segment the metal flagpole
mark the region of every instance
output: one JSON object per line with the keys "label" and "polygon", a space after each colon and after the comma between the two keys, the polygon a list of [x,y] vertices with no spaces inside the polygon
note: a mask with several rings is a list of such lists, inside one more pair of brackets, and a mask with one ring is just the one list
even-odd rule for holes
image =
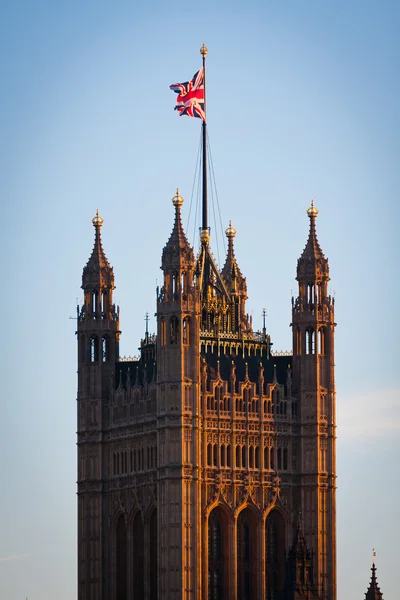
{"label": "metal flagpole", "polygon": [[202,185],[202,225],[201,240],[203,244],[207,245],[209,241],[208,218],[207,184],[207,156],[206,121],[206,70],[205,66],[208,50],[203,43],[200,51],[203,61],[204,101],[204,110],[205,118],[202,124],[203,142],[203,157],[202,164],[203,162]]}

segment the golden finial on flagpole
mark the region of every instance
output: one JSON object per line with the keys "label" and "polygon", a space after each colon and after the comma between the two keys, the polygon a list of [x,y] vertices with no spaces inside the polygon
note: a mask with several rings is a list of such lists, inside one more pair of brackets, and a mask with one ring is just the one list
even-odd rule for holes
{"label": "golden finial on flagpole", "polygon": [[200,53],[202,54],[203,58],[204,60],[206,56],[208,52],[208,51],[207,47],[206,47],[203,42],[202,48],[201,46]]}

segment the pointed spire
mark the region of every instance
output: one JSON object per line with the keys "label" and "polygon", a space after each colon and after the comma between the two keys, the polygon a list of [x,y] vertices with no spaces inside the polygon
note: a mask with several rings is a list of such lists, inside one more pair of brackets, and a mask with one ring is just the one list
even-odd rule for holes
{"label": "pointed spire", "polygon": [[297,515],[295,536],[294,536],[292,548],[294,553],[298,556],[302,556],[306,557],[309,553],[308,552],[307,547],[302,529],[302,515],[300,509]]}
{"label": "pointed spire", "polygon": [[184,201],[183,197],[179,193],[179,189],[177,189],[175,195],[172,199],[172,202],[175,208],[175,219],[173,229],[169,239],[163,250],[162,259],[162,268],[165,272],[166,269],[176,269],[180,268],[182,259],[194,263],[194,254],[184,231],[181,220],[181,208]]}
{"label": "pointed spire", "polygon": [[103,224],[103,220],[97,208],[96,214],[92,221],[95,231],[95,235],[94,246],[90,257],[86,265],[83,270],[82,284],[82,288],[86,289],[90,287],[97,287],[100,285],[107,287],[114,287],[114,281],[113,270],[107,258],[102,245],[101,236],[101,228]]}
{"label": "pointed spire", "polygon": [[230,221],[229,226],[225,231],[228,241],[228,247],[226,260],[221,273],[228,286],[229,290],[232,292],[238,292],[247,297],[247,288],[246,281],[241,272],[236,259],[234,249],[234,239],[236,235],[236,230],[232,225],[232,221]]}
{"label": "pointed spire", "polygon": [[373,561],[371,569],[372,573],[370,584],[365,596],[365,600],[383,600],[383,596],[381,592],[377,582],[376,571],[375,561],[376,553],[373,548]]}
{"label": "pointed spire", "polygon": [[298,261],[297,272],[297,279],[299,280],[303,278],[315,280],[316,270],[322,276],[326,275],[329,280],[329,268],[327,259],[326,259],[318,241],[316,231],[316,219],[318,214],[318,210],[314,204],[314,200],[312,200],[310,208],[307,210],[307,214],[310,220],[310,226],[308,239],[301,256]]}

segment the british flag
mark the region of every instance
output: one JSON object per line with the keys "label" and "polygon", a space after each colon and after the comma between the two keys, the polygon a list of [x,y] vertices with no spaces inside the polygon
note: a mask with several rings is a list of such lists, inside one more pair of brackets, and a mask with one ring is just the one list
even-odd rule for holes
{"label": "british flag", "polygon": [[178,95],[176,102],[175,110],[179,110],[180,116],[186,115],[203,119],[205,122],[204,101],[204,70],[202,67],[193,77],[191,81],[183,83],[178,83],[170,85],[170,89],[177,93]]}

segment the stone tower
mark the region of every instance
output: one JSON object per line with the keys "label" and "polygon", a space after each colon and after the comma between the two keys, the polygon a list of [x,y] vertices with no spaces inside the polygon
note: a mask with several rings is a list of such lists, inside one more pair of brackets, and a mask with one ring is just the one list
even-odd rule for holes
{"label": "stone tower", "polygon": [[195,280],[195,258],[182,227],[181,214],[182,198],[177,191],[173,201],[175,209],[175,220],[173,230],[162,254],[163,287],[158,291],[157,308],[157,392],[158,469],[159,561],[159,598],[182,598],[183,590],[191,590],[201,578],[200,564],[201,546],[197,542],[200,538],[201,516],[200,512],[201,498],[200,476],[201,472],[201,438],[199,429],[200,401],[199,391],[200,369],[199,334],[199,295]]}
{"label": "stone tower", "polygon": [[77,315],[78,365],[78,390],[77,401],[78,423],[77,430],[78,458],[78,598],[104,598],[104,581],[106,574],[103,567],[105,556],[108,550],[103,542],[108,536],[108,525],[105,513],[104,481],[107,473],[107,447],[103,433],[108,424],[108,416],[105,407],[114,384],[113,377],[116,363],[119,357],[119,309],[113,304],[114,274],[103,250],[100,231],[104,220],[97,213],[93,221],[95,232],[95,240],[92,253],[83,271],[82,286],[84,293],[84,302]]}
{"label": "stone tower", "polygon": [[297,265],[298,297],[292,300],[293,360],[293,384],[292,393],[298,404],[298,436],[292,448],[293,454],[298,454],[299,476],[296,494],[304,519],[304,528],[309,547],[315,552],[316,561],[315,568],[317,583],[325,592],[328,598],[336,598],[336,457],[335,453],[336,423],[334,364],[334,299],[328,294],[329,264],[320,247],[316,233],[316,220],[318,212],[313,202],[307,212],[310,220],[310,228],[307,243]]}
{"label": "stone tower", "polygon": [[[292,303],[293,353],[274,352],[268,330],[255,331],[246,312],[247,285],[234,252],[235,230],[230,223],[226,233],[229,248],[221,271],[211,253],[209,229],[202,227],[200,252],[196,258],[180,223],[183,200],[177,191],[173,199],[175,214],[172,232],[162,252],[163,285],[157,291],[157,334],[149,335],[147,329],[137,358],[119,358],[119,312],[112,303],[113,274],[100,243],[101,217],[95,216],[95,247],[83,274],[84,303],[78,314],[78,434],[79,600],[283,600],[287,599],[336,600],[335,473],[334,304],[327,291],[329,268],[316,237],[315,222],[318,210],[312,205],[308,212],[310,227],[309,239],[297,265],[298,296]],[[288,595],[294,588],[293,571],[302,569],[308,595]]]}

